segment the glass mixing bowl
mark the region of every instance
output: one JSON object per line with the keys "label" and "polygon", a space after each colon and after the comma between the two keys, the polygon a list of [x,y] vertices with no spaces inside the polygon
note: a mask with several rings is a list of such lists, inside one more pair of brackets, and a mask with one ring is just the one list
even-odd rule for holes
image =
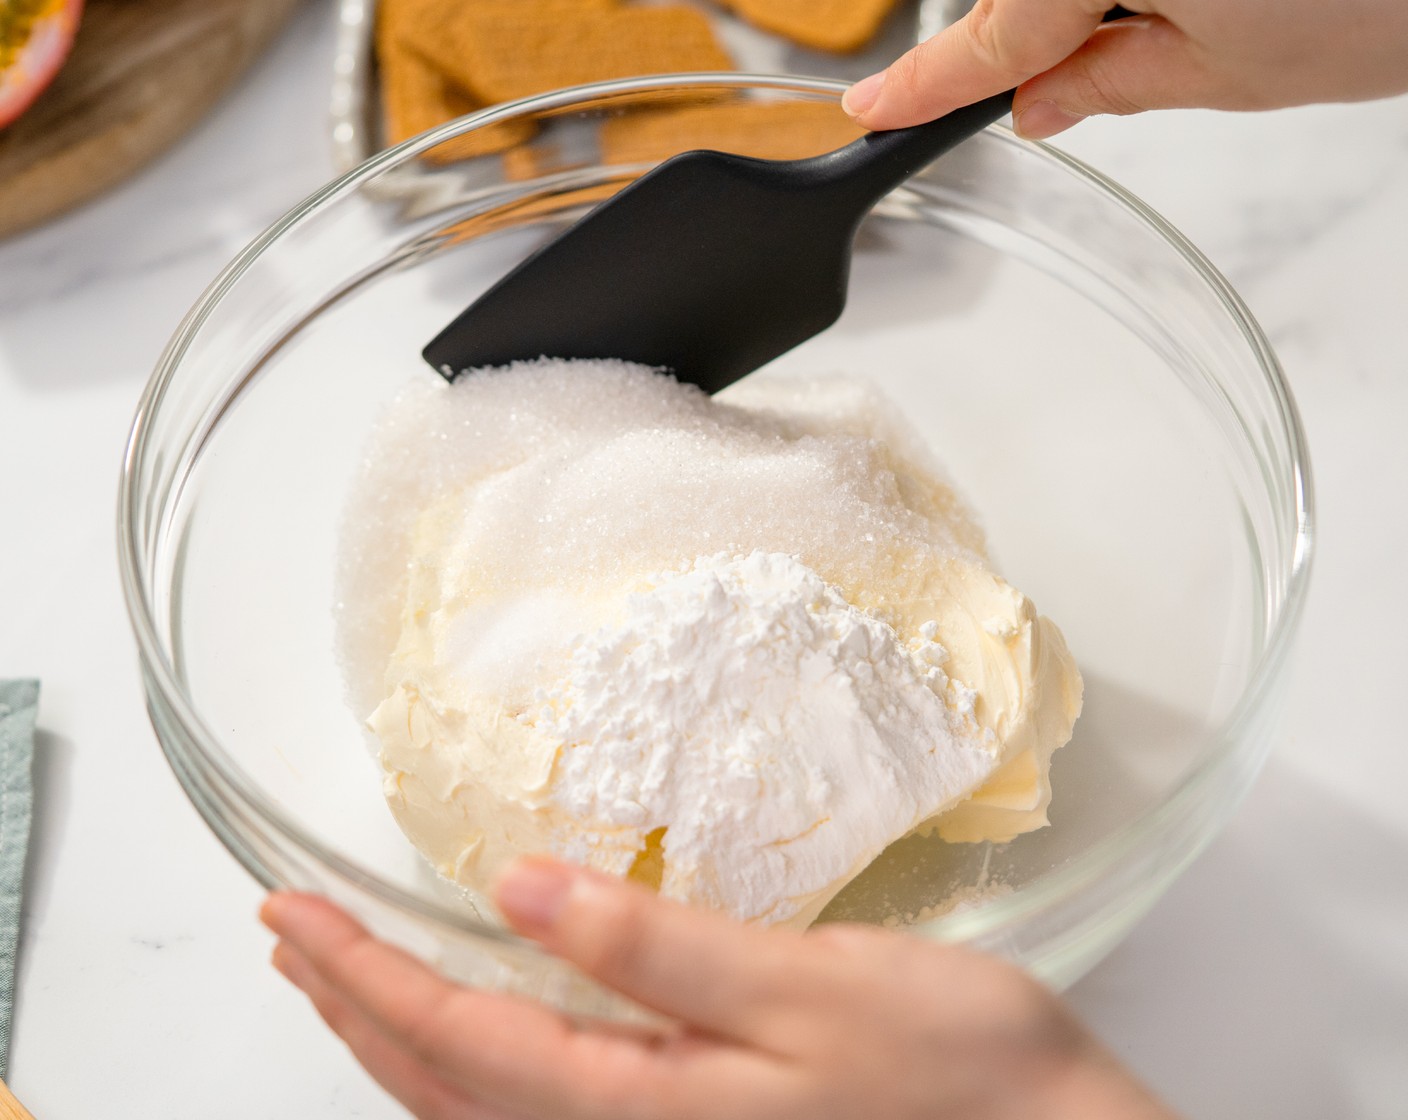
{"label": "glass mixing bowl", "polygon": [[[1003,954],[1059,988],[1093,965],[1137,920],[1224,823],[1264,760],[1308,576],[1311,504],[1305,445],[1292,401],[1266,339],[1228,283],[1174,229],[1120,188],[1067,156],[992,127],[886,198],[860,230],[847,309],[839,324],[753,376],[842,371],[870,378],[903,407],[983,518],[998,569],[1061,626],[1086,679],[1086,704],[1071,743],[1055,755],[1050,827],[1000,847],[912,838],[892,846],[822,917],[908,924],[910,932]],[[584,1014],[627,1015],[631,1009],[478,914],[461,893],[436,876],[391,821],[361,713],[348,704],[333,643],[339,516],[371,426],[408,379],[433,377],[419,349],[478,292],[589,206],[675,150],[737,141],[750,153],[799,142],[783,124],[739,126],[757,112],[842,121],[837,82],[731,74],[676,76],[571,89],[479,113],[374,157],[298,206],[244,251],[218,278],[178,328],[139,404],[121,480],[120,542],[123,577],[155,732],[184,787],[213,829],[263,885],[324,892],[376,930],[466,982],[521,991]],[[528,133],[510,151],[461,160],[463,136],[492,128]]]}

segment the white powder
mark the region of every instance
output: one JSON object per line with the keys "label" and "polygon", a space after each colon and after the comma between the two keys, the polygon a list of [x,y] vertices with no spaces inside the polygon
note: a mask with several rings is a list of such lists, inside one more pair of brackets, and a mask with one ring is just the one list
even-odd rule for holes
{"label": "white powder", "polygon": [[696,900],[744,918],[782,922],[805,910],[811,917],[834,890],[892,841],[973,789],[994,767],[994,752],[971,719],[972,694],[949,680],[942,668],[947,652],[925,636],[904,645],[890,626],[850,605],[812,571],[788,555],[755,552],[745,557],[711,556],[629,598],[623,619],[576,642],[565,679],[538,693],[539,708],[522,718],[562,746],[551,798],[578,826],[560,840],[560,854],[587,863],[623,829],[663,832],[663,894]]}

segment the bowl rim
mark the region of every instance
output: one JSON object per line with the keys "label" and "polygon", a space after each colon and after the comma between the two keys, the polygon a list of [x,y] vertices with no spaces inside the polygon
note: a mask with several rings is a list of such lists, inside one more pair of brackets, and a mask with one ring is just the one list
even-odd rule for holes
{"label": "bowl rim", "polygon": [[[218,274],[179,323],[139,399],[123,454],[117,508],[120,580],[150,702],[160,697],[204,763],[271,829],[340,878],[458,938],[469,935],[539,953],[535,943],[396,885],[339,853],[276,808],[224,748],[185,693],[158,630],[151,600],[144,584],[137,521],[142,505],[138,485],[148,452],[154,418],[192,340],[214,308],[267,249],[324,206],[454,136],[510,117],[599,102],[628,93],[715,86],[839,97],[849,86],[831,79],[743,72],[692,72],[620,79],[564,88],[478,110],[377,153],[307,196],[259,234]],[[1193,267],[1240,331],[1260,368],[1288,452],[1289,484],[1285,497],[1294,505],[1294,537],[1285,571],[1281,609],[1268,623],[1267,639],[1240,694],[1198,762],[1147,812],[1110,833],[1061,866],[1050,869],[1019,890],[963,912],[940,915],[907,928],[943,941],[988,938],[1070,897],[1105,874],[1169,818],[1182,813],[1239,758],[1229,747],[1255,718],[1282,675],[1303,613],[1314,549],[1314,493],[1308,452],[1299,413],[1280,365],[1261,327],[1226,278],[1183,234],[1141,200],[1085,163],[1047,144],[1023,140],[1000,124],[984,130],[1002,141],[1035,152],[1132,214]]]}

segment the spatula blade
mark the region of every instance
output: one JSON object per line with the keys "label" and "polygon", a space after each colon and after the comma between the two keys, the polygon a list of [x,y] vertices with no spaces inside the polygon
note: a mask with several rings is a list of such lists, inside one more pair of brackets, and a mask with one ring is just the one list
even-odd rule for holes
{"label": "spatula blade", "polygon": [[618,358],[667,369],[713,393],[821,331],[836,320],[844,308],[856,215],[828,206],[824,196],[775,174],[775,163],[717,152],[701,151],[675,156],[588,214],[509,273],[448,326],[423,351],[426,360],[450,379],[469,369],[534,358]]}

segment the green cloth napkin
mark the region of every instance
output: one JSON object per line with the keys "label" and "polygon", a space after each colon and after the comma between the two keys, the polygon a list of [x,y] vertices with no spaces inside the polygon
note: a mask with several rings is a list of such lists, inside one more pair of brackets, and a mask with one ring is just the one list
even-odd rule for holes
{"label": "green cloth napkin", "polygon": [[20,928],[22,888],[31,822],[33,741],[39,692],[38,681],[0,681],[0,1078],[6,1076],[14,990],[16,952]]}

